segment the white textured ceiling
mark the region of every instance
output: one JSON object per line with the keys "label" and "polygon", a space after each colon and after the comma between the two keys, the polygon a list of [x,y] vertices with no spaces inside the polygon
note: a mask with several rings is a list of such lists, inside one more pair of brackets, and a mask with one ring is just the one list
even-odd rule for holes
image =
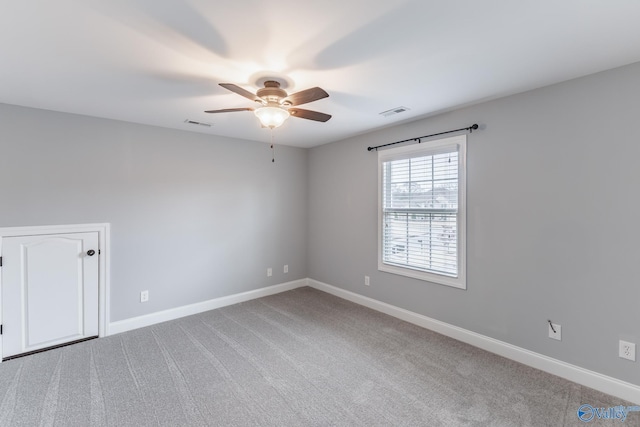
{"label": "white textured ceiling", "polygon": [[[217,83],[235,83],[254,93],[258,79],[271,75],[289,82],[289,93],[320,85],[331,97],[301,106],[333,115],[327,124],[292,117],[275,133],[276,143],[305,147],[326,143],[409,119],[422,117],[463,105],[523,91],[635,62],[640,61],[640,0],[391,0],[383,2],[368,0],[237,0],[233,1],[189,0],[10,0],[0,2],[0,102],[266,142],[270,136],[251,112],[206,115],[203,110],[252,106],[251,101],[219,87]],[[400,106],[411,110],[388,118],[378,113]],[[211,129],[183,123],[185,119],[213,123]]]}

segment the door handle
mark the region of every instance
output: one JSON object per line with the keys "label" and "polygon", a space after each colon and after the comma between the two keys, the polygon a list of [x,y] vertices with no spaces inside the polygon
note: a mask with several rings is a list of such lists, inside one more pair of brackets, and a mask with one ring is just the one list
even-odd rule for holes
{"label": "door handle", "polygon": [[92,250],[88,250],[87,253],[88,256],[93,256],[95,254],[95,250],[91,249]]}

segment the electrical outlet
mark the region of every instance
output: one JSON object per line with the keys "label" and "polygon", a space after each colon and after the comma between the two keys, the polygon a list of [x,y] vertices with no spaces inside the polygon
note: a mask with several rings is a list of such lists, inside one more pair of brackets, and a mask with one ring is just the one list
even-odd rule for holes
{"label": "electrical outlet", "polygon": [[140,302],[143,303],[148,301],[149,299],[149,291],[147,290],[143,291],[141,291],[140,296]]}
{"label": "electrical outlet", "polygon": [[635,343],[625,342],[627,341],[620,340],[619,343],[619,357],[633,361],[635,361]]}
{"label": "electrical outlet", "polygon": [[272,268],[268,268],[267,271],[267,277],[271,277],[272,275]]}
{"label": "electrical outlet", "polygon": [[364,283],[366,286],[370,286],[370,278],[369,276],[365,276],[364,279]]}
{"label": "electrical outlet", "polygon": [[561,341],[561,325],[549,322],[548,323],[548,332],[549,338]]}
{"label": "electrical outlet", "polygon": [[284,265],[284,270],[283,268],[284,273],[288,273],[289,269],[288,265]]}

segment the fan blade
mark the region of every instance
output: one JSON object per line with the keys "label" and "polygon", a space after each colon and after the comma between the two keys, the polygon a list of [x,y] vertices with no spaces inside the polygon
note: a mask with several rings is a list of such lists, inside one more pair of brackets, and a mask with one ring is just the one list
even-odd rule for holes
{"label": "fan blade", "polygon": [[253,101],[256,101],[261,102],[262,100],[256,95],[234,84],[228,83],[220,83],[219,85],[223,87],[228,90],[247,98]]}
{"label": "fan blade", "polygon": [[312,102],[330,96],[327,92],[322,89],[318,87],[315,87],[310,89],[304,90],[290,95],[283,100],[283,103],[290,103],[290,105],[294,106]]}
{"label": "fan blade", "polygon": [[323,113],[309,110],[294,108],[289,108],[288,111],[293,117],[297,117],[312,120],[321,122],[325,122],[329,120],[332,116],[328,114]]}
{"label": "fan blade", "polygon": [[205,111],[205,113],[224,113],[228,112],[247,111],[252,111],[255,109],[251,108],[233,108],[229,109],[211,110]]}

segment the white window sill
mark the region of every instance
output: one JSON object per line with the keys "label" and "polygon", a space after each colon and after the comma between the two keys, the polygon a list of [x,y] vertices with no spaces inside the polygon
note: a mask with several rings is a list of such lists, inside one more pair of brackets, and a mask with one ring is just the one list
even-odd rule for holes
{"label": "white window sill", "polygon": [[385,272],[417,279],[433,283],[452,287],[460,289],[466,290],[466,279],[459,277],[452,277],[430,273],[420,271],[387,264],[379,261],[377,270]]}

